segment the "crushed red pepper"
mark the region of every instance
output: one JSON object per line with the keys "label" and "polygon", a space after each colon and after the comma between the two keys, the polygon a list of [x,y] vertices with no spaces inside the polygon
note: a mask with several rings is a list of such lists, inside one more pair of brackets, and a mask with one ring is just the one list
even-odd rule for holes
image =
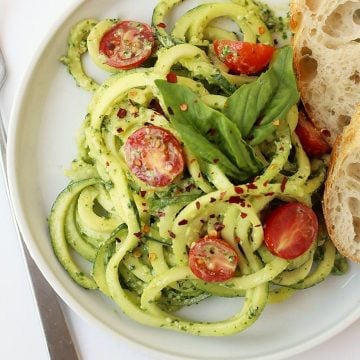
{"label": "crushed red pepper", "polygon": [[119,118],[123,118],[126,117],[127,113],[127,110],[123,108],[120,108],[117,113],[117,115]]}
{"label": "crushed red pepper", "polygon": [[239,196],[231,196],[228,201],[229,201],[230,204],[238,204],[242,202],[244,200]]}
{"label": "crushed red pepper", "polygon": [[167,74],[166,77],[167,82],[172,83],[177,83],[177,77],[176,73],[172,72],[171,72]]}
{"label": "crushed red pepper", "polygon": [[282,193],[283,192],[285,191],[286,184],[288,180],[288,178],[284,177],[282,180],[280,188]]}
{"label": "crushed red pepper", "polygon": [[257,189],[258,188],[256,184],[254,183],[250,183],[246,184],[247,188],[250,189]]}

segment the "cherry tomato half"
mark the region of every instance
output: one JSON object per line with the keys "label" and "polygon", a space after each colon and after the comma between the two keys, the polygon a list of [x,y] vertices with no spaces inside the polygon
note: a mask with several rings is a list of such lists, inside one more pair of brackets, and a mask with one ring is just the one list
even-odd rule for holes
{"label": "cherry tomato half", "polygon": [[146,126],[139,129],[129,136],[125,144],[125,159],[131,171],[135,176],[149,185],[159,187],[169,185],[177,176],[183,172],[184,166],[184,158],[180,143],[171,132],[162,128],[155,126]]}
{"label": "cherry tomato half", "polygon": [[189,267],[196,277],[208,282],[219,282],[228,280],[234,275],[238,262],[238,255],[231,245],[225,241],[219,238],[206,236],[195,243],[191,248],[189,254]]}
{"label": "cherry tomato half", "polygon": [[106,64],[113,67],[121,69],[130,69],[140,66],[143,62],[149,58],[152,53],[155,41],[151,27],[148,25],[140,22],[132,21],[121,21],[109,29],[103,36],[100,42],[99,49],[100,53],[104,54],[108,58]]}
{"label": "cherry tomato half", "polygon": [[324,154],[331,152],[331,147],[329,146],[320,130],[317,129],[302,111],[300,111],[298,123],[295,131],[299,138],[304,150],[308,156],[313,157],[318,157]]}
{"label": "cherry tomato half", "polygon": [[269,63],[273,55],[275,48],[271,46],[263,44],[229,40],[214,40],[214,49],[217,56],[230,70],[236,73],[247,74],[254,74],[263,70]]}
{"label": "cherry tomato half", "polygon": [[318,229],[318,222],[317,217],[313,210],[304,204],[298,203],[288,203],[275,209],[267,218],[264,227],[264,238],[265,244],[270,251],[275,255],[285,259],[293,259],[301,255],[309,249],[317,237]]}

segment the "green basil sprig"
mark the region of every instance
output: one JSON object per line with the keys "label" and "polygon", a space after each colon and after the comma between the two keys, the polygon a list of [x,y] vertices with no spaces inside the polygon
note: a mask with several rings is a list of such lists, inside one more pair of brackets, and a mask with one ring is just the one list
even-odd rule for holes
{"label": "green basil sprig", "polygon": [[232,178],[242,181],[246,180],[252,175],[256,174],[262,169],[263,165],[257,158],[252,147],[243,140],[239,128],[222,113],[209,107],[199,99],[199,97],[188,88],[178,84],[168,82],[164,80],[156,80],[155,82],[161,94],[170,115],[170,121],[187,147],[197,156],[209,163],[217,164],[225,174]]}
{"label": "green basil sprig", "polygon": [[231,95],[225,103],[224,114],[238,126],[244,138],[251,140],[251,144],[255,145],[260,143],[271,135],[276,128],[275,120],[284,121],[291,107],[299,101],[299,95],[296,84],[296,81],[293,69],[293,52],[291,47],[287,46],[276,50],[268,70],[261,75],[257,80],[252,83],[243,85]]}

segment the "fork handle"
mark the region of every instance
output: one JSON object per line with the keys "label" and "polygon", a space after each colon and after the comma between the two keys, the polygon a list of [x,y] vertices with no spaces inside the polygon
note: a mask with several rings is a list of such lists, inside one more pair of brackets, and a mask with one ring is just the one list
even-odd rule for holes
{"label": "fork handle", "polygon": [[6,145],[7,141],[4,123],[0,112],[0,141],[1,163],[5,186],[14,223],[16,232],[22,246],[28,269],[28,273],[32,284],[32,288],[36,301],[46,341],[49,354],[51,360],[78,360],[79,358],[63,313],[59,302],[60,298],[56,294],[44,277],[36,265],[29,252],[24,242],[16,220],[14,210],[12,206],[7,178],[6,163]]}
{"label": "fork handle", "polygon": [[40,271],[28,251],[21,237],[21,235],[18,231],[22,243],[22,247],[28,268],[28,272],[33,286],[32,287],[33,291],[38,307],[43,329],[45,335],[47,346],[51,360],[78,360],[79,358],[62,311],[59,301],[60,300]]}

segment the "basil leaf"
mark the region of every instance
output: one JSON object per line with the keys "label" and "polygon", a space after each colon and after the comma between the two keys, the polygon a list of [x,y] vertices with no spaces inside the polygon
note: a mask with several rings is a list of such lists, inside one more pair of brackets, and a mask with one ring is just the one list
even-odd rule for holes
{"label": "basil leaf", "polygon": [[200,100],[196,94],[186,87],[178,84],[170,83],[164,80],[156,80],[155,82],[161,94],[170,114],[171,122],[182,138],[185,144],[191,149],[193,153],[209,163],[217,163],[222,170],[228,175],[232,177],[241,177],[241,181],[247,179],[250,175],[257,174],[262,168],[262,164],[257,158],[252,147],[242,139],[241,133],[237,126],[222,113],[208,106]]}
{"label": "basil leaf", "polygon": [[263,73],[257,80],[249,84],[246,84],[242,86],[227,99],[224,106],[224,114],[238,126],[244,138],[248,137],[256,122],[261,115],[264,108],[274,95],[279,84],[279,82],[275,71],[270,68],[267,72]]}
{"label": "basil leaf", "polygon": [[271,135],[277,130],[277,126],[272,123],[262,125],[254,127],[254,128],[251,135],[252,139],[250,142],[251,145],[257,145],[270,138]]}
{"label": "basil leaf", "polygon": [[279,80],[279,84],[274,95],[271,100],[266,106],[263,112],[264,113],[264,117],[261,122],[262,125],[267,124],[277,119],[281,120],[285,119],[291,107],[299,101],[299,93],[297,89],[296,80],[293,68],[293,52],[292,47],[288,46],[276,51],[275,56],[271,65],[271,69],[275,72]]}
{"label": "basil leaf", "polygon": [[171,122],[174,127],[180,135],[182,140],[195,156],[197,156],[201,159],[209,163],[214,163],[218,165],[223,172],[227,175],[232,178],[242,180],[246,180],[250,175],[238,169],[230,159],[220,150],[213,144],[209,141],[201,134],[192,127],[184,124],[179,121],[175,118],[172,118]]}
{"label": "basil leaf", "polygon": [[[245,138],[253,138],[252,144],[258,144],[263,140],[266,133],[270,135],[270,131],[276,128],[269,124],[275,120],[284,120],[291,107],[298,102],[299,98],[292,62],[293,55],[291,47],[287,46],[276,50],[272,61],[268,70],[264,73],[253,83],[243,85],[229,97],[225,104],[224,110],[224,114],[237,125]],[[257,120],[261,120],[260,124],[256,126]],[[262,127],[262,131],[257,130],[258,127]]]}

